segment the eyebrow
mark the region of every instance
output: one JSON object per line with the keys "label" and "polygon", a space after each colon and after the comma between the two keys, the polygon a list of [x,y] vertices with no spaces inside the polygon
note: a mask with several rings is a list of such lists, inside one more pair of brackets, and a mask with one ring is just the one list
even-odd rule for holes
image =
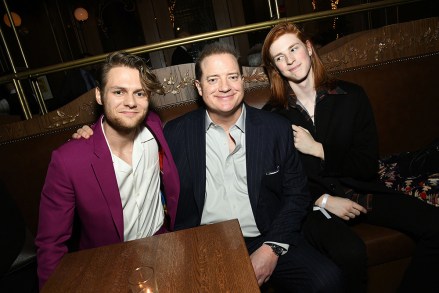
{"label": "eyebrow", "polygon": [[[207,79],[214,77],[218,77],[221,75],[219,74],[214,74],[206,76],[206,80]],[[238,72],[230,72],[232,73],[227,73],[226,76],[235,75],[240,75],[240,73]]]}
{"label": "eyebrow", "polygon": [[[288,49],[289,49],[299,44],[299,42],[295,42],[297,43],[294,43],[289,46],[288,45]],[[272,57],[273,58],[274,58],[280,55],[284,55],[285,54],[281,52],[277,54]]]}
{"label": "eyebrow", "polygon": [[[122,86],[119,86],[115,85],[117,86],[108,87],[108,90],[126,90],[127,92],[127,88]],[[136,88],[138,89],[134,89],[133,92],[136,93],[142,91],[146,91],[142,88]]]}
{"label": "eyebrow", "polygon": [[208,79],[214,77],[219,77],[219,75],[218,74],[214,74],[212,75],[206,75],[205,79],[207,80]]}

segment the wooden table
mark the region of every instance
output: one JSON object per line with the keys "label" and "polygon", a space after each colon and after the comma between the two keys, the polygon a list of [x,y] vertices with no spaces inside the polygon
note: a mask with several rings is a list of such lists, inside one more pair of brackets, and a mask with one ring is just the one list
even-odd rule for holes
{"label": "wooden table", "polygon": [[154,266],[159,292],[255,292],[260,292],[242,235],[237,219],[219,223],[180,231],[112,245],[70,253],[65,255],[54,273],[44,286],[42,293],[57,292],[119,292],[128,293],[128,275],[138,266]]}

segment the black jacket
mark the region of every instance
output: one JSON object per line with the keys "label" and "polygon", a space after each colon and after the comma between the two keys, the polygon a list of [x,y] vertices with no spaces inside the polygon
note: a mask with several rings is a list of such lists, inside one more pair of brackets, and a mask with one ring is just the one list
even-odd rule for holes
{"label": "black jacket", "polygon": [[336,89],[331,91],[319,92],[319,95],[325,94],[323,98],[317,102],[314,115],[315,126],[291,101],[289,109],[271,109],[267,109],[278,113],[285,117],[293,124],[301,126],[308,130],[316,141],[322,143],[325,156],[324,161],[313,156],[299,153],[308,176],[310,192],[315,200],[325,193],[337,196],[345,196],[345,191],[351,189],[359,193],[384,193],[393,192],[377,181],[378,169],[378,135],[371,105],[365,92],[359,85],[339,80]]}

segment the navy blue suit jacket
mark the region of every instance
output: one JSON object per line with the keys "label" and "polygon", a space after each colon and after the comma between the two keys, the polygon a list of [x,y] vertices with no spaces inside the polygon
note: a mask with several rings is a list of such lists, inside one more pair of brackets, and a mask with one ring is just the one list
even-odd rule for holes
{"label": "navy blue suit jacket", "polygon": [[[246,106],[246,119],[245,123],[247,176],[248,192],[252,209],[257,226],[265,241],[273,241],[282,243],[295,244],[304,218],[311,203],[311,199],[306,186],[307,182],[300,161],[298,154],[293,145],[291,126],[285,118],[275,114]],[[179,173],[181,185],[180,194],[175,225],[175,230],[194,227],[200,225],[205,198],[206,188],[206,144],[205,121],[206,110],[201,108],[167,123],[164,132]]]}

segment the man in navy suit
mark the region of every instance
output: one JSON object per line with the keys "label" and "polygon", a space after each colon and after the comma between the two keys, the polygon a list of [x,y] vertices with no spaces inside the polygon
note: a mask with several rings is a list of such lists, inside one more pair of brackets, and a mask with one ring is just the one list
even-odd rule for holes
{"label": "man in navy suit", "polygon": [[336,266],[306,243],[300,234],[301,225],[312,200],[306,188],[306,179],[297,152],[294,148],[291,127],[285,119],[274,114],[253,108],[243,103],[244,91],[244,83],[236,52],[229,46],[219,43],[213,43],[205,47],[195,65],[196,87],[206,106],[169,122],[165,128],[165,135],[174,158],[180,176],[181,186],[175,225],[175,229],[183,229],[238,218],[247,246],[258,283],[262,285],[270,278],[280,283],[285,291],[304,292],[342,292],[340,272]]}

